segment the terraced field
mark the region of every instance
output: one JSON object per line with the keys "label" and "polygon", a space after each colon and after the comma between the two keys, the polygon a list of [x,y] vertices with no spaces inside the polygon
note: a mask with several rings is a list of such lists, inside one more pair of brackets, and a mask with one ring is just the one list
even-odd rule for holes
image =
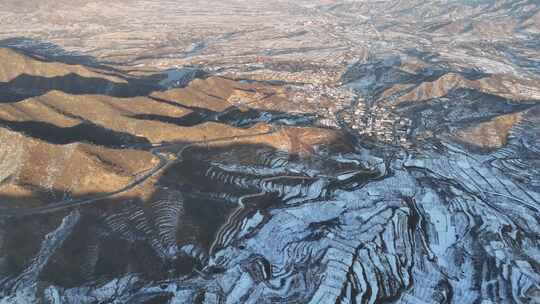
{"label": "terraced field", "polygon": [[30,303],[540,303],[540,153],[539,4],[535,1],[427,1],[172,1],[20,1],[16,4],[0,0],[0,211],[0,304]]}

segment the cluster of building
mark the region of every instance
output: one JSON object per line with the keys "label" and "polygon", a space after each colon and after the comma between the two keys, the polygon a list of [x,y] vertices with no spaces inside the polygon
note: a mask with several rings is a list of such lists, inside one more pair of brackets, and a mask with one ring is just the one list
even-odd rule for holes
{"label": "cluster of building", "polygon": [[387,106],[375,105],[374,107],[367,109],[363,103],[360,103],[343,119],[349,124],[350,128],[356,131],[360,136],[364,136],[375,139],[380,142],[399,145],[406,146],[410,143],[408,139],[411,131],[411,126],[412,122],[407,118],[398,116],[393,110],[393,106]]}
{"label": "cluster of building", "polygon": [[292,99],[293,103],[299,104],[301,108],[307,112],[315,112],[319,114],[319,118],[318,123],[327,127],[340,127],[340,122],[345,124],[349,129],[355,131],[360,137],[368,137],[380,142],[408,147],[410,144],[409,138],[411,133],[411,127],[412,123],[409,118],[402,117],[396,114],[393,106],[386,104],[377,104],[369,108],[362,101],[358,102],[353,102],[359,97],[347,89],[315,85],[307,85],[300,88],[293,95]]}

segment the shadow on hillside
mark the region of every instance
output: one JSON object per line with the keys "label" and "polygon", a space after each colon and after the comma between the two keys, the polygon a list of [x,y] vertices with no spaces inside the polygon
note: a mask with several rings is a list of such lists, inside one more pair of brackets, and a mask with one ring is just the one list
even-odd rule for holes
{"label": "shadow on hillside", "polygon": [[[49,213],[45,208],[58,202],[53,200],[62,197],[61,191],[51,190],[54,196],[49,195],[39,188],[33,196],[16,196],[0,193],[0,254],[0,289],[8,290],[13,287],[9,282],[2,286],[2,279],[15,277],[24,272],[33,261],[42,261],[37,280],[68,288],[99,281],[106,281],[136,272],[142,280],[163,280],[172,275],[198,275],[193,269],[202,269],[207,261],[209,248],[217,232],[237,205],[239,196],[260,191],[260,179],[286,173],[277,173],[275,159],[284,157],[275,148],[262,144],[231,144],[218,147],[199,146],[184,152],[184,161],[173,164],[163,171],[145,202],[140,195],[128,192],[107,198],[104,193],[86,193],[83,198],[98,197],[96,201],[83,205],[64,208],[55,208]],[[256,211],[270,217],[266,209],[283,205],[281,194],[272,192],[287,186],[293,186],[303,181],[282,179],[274,181],[268,196],[253,200],[253,204],[244,215],[249,216]],[[236,163],[244,166],[263,167],[268,169],[259,175],[248,169],[244,172],[234,173],[223,172],[222,177],[207,174],[211,168],[220,170],[211,160]],[[80,216],[71,228],[65,229],[66,216],[72,212],[79,212]],[[35,259],[41,251],[49,256]],[[294,198],[312,194],[300,192]],[[46,251],[42,247],[44,243],[50,244]],[[332,142],[329,146],[336,147]]]}
{"label": "shadow on hillside", "polygon": [[174,117],[165,115],[147,114],[139,114],[128,116],[133,119],[156,121],[172,124],[184,127],[190,127],[199,125],[208,122],[215,122],[241,128],[248,128],[253,126],[258,123],[268,123],[280,125],[312,126],[317,118],[317,114],[307,113],[290,113],[275,111],[267,111],[250,108],[244,109],[235,106],[231,106],[220,112],[200,107],[190,106],[160,98],[154,97],[149,97],[156,101],[174,105],[192,111],[182,117]]}
{"label": "shadow on hillside", "polygon": [[193,79],[207,77],[206,73],[199,69],[187,67],[141,76],[126,75],[126,71],[122,71],[109,66],[110,63],[103,63],[91,56],[78,54],[74,52],[69,52],[54,44],[24,37],[18,37],[0,40],[0,47],[9,48],[36,61],[52,63],[57,62],[72,65],[81,65],[92,71],[108,76],[113,76],[123,80],[125,82],[113,82],[105,78],[91,78],[72,73],[66,75],[54,77],[45,77],[25,74],[21,74],[8,82],[0,82],[0,103],[9,103],[21,101],[28,98],[42,95],[52,90],[56,90],[75,95],[86,94],[93,94],[117,97],[126,97],[145,96],[155,91],[163,91],[173,87],[184,87]]}
{"label": "shadow on hillside", "polygon": [[56,44],[46,41],[25,37],[14,37],[0,40],[0,47],[13,49],[33,59],[46,62],[59,62],[72,65],[77,64],[112,72],[118,71],[105,63],[101,63],[94,57],[76,52],[72,51],[67,51]]}
{"label": "shadow on hillside", "polygon": [[145,146],[150,144],[149,140],[143,137],[130,134],[130,133],[111,130],[87,121],[78,124],[70,127],[59,127],[50,123],[38,121],[12,121],[0,119],[0,127],[4,127],[16,132],[19,132],[31,137],[54,144],[59,144],[61,145],[82,142],[116,149],[128,146],[140,145]]}
{"label": "shadow on hillside", "polygon": [[540,104],[540,100],[513,100],[496,95],[483,92],[479,90],[467,88],[457,88],[452,90],[443,96],[426,100],[420,103],[415,101],[406,101],[399,104],[395,111],[401,115],[407,117],[413,121],[412,132],[418,132],[429,131],[435,133],[447,132],[472,126],[488,121],[498,116],[520,112]]}
{"label": "shadow on hillside", "polygon": [[22,74],[8,82],[0,82],[0,103],[9,103],[18,102],[28,98],[39,96],[51,91],[55,90],[70,94],[77,95],[91,94],[94,95],[105,95],[115,97],[126,97],[145,96],[154,91],[163,90],[160,86],[144,79],[133,79],[128,81],[128,83],[120,83],[101,78],[89,78],[74,74],[49,78],[45,77]]}
{"label": "shadow on hillside", "polygon": [[408,71],[408,69],[403,67],[404,63],[399,56],[389,56],[383,59],[374,58],[370,62],[366,63],[359,62],[350,66],[343,74],[340,79],[340,83],[353,89],[366,98],[366,101],[369,106],[373,106],[375,102],[381,99],[385,92],[393,86],[397,84],[403,85],[406,84],[411,86],[403,92],[411,92],[423,83],[435,81],[448,74],[457,74],[469,80],[478,80],[490,76],[489,74],[477,69],[463,69],[459,70],[452,68],[446,63],[438,58],[440,54],[427,52],[416,49],[409,49],[405,52],[410,56],[414,56],[430,64],[425,67],[415,71]]}

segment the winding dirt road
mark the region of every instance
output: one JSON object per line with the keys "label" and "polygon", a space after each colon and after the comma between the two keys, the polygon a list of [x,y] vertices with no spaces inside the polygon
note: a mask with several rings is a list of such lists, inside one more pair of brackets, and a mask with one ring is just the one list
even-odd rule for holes
{"label": "winding dirt road", "polygon": [[[149,150],[152,154],[159,158],[159,163],[145,174],[134,179],[126,186],[111,192],[105,193],[90,197],[72,200],[67,200],[49,204],[45,205],[47,206],[25,209],[0,208],[0,217],[24,216],[54,212],[65,209],[73,208],[93,203],[97,201],[112,197],[130,190],[136,187],[167,167],[175,163],[183,161],[183,152],[188,148],[195,146],[223,141],[236,140],[242,138],[248,138],[270,134],[281,130],[271,125],[270,131],[253,134],[225,137],[207,140],[196,141],[187,145],[174,143],[154,146]],[[171,160],[160,150],[174,148],[177,147],[180,149],[176,154],[177,159]]]}

